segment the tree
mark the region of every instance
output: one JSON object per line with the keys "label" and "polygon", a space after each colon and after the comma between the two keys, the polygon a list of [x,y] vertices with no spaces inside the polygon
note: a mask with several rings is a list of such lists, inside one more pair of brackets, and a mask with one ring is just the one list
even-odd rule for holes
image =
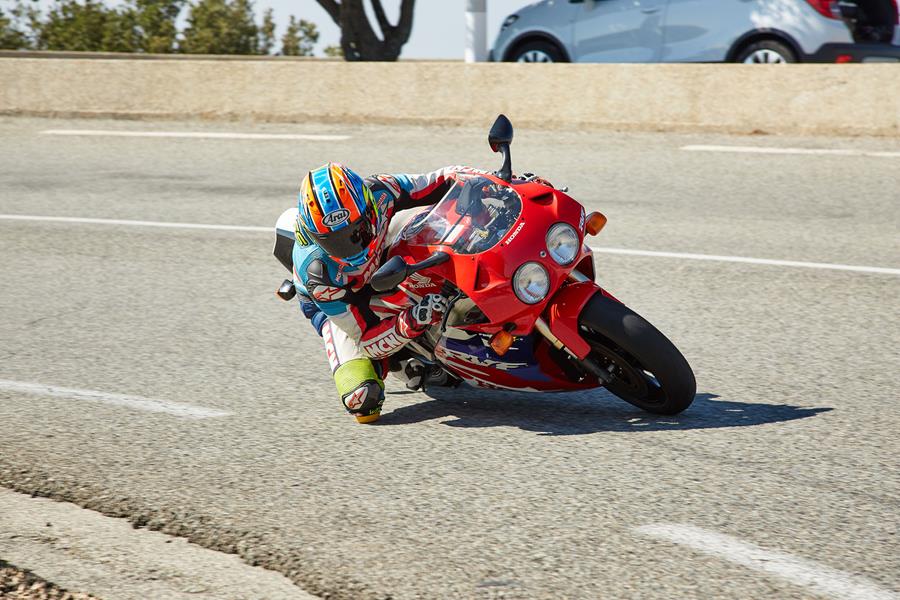
{"label": "tree", "polygon": [[273,15],[273,10],[270,8],[265,11],[263,18],[263,23],[259,30],[259,53],[267,55],[271,53],[274,48],[275,40],[275,31],[276,27]]}
{"label": "tree", "polygon": [[74,0],[61,0],[51,8],[45,20],[41,22],[36,33],[36,44],[39,49],[79,51],[103,51],[107,49],[106,44],[123,36],[118,21],[103,4],[92,0],[87,0],[82,4]]}
{"label": "tree", "polygon": [[302,19],[298,20],[291,14],[289,23],[281,40],[282,45],[281,54],[287,56],[313,56],[314,45],[318,42],[319,34],[317,27],[314,23]]}
{"label": "tree", "polygon": [[402,0],[399,19],[397,25],[392,25],[386,16],[381,0],[371,0],[373,11],[382,34],[380,39],[375,32],[366,14],[362,0],[316,0],[341,29],[341,49],[346,60],[351,61],[373,60],[394,61],[399,57],[402,48],[411,35],[415,0]]}
{"label": "tree", "polygon": [[[30,41],[25,33],[18,28],[17,24],[3,13],[2,9],[0,9],[0,49],[26,49],[31,47]],[[17,18],[14,8],[12,16]]]}
{"label": "tree", "polygon": [[179,48],[181,52],[195,54],[259,54],[261,45],[260,29],[255,23],[251,0],[199,0],[191,8],[188,25],[184,32],[184,38]]}
{"label": "tree", "polygon": [[131,0],[135,17],[135,24],[140,32],[140,51],[152,53],[171,53],[176,51],[176,40],[178,32],[176,22],[187,0]]}

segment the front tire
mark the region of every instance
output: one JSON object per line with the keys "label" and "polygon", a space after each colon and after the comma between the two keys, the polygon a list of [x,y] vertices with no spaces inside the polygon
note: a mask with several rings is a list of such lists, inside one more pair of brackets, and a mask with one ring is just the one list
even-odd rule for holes
{"label": "front tire", "polygon": [[680,413],[690,406],[696,393],[696,382],[692,369],[684,357],[671,341],[646,320],[623,304],[598,292],[586,305],[579,318],[583,336],[592,348],[590,357],[613,376],[613,381],[605,386],[609,391],[625,401],[651,413],[669,415]]}

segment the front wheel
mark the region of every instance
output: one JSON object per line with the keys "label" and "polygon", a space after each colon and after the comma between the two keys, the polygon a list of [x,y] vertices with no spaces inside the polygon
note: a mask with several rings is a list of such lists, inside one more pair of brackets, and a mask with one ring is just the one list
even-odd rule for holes
{"label": "front wheel", "polygon": [[669,415],[680,413],[691,405],[696,391],[696,382],[692,369],[680,351],[665,336],[646,320],[623,304],[598,292],[586,305],[579,318],[582,334],[593,350],[589,356],[614,378],[606,387],[609,391],[625,401],[651,413]]}

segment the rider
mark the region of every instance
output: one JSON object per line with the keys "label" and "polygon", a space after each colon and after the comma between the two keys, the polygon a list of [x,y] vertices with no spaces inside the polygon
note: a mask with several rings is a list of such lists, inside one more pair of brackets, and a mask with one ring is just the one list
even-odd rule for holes
{"label": "rider", "polygon": [[384,399],[384,377],[386,373],[386,359],[440,320],[447,308],[446,299],[436,294],[428,294],[417,303],[392,316],[379,316],[369,307],[373,292],[367,284],[383,259],[388,227],[397,211],[434,204],[448,191],[461,167],[450,167],[419,175],[374,175],[365,179],[339,163],[329,163],[307,174],[301,184],[293,250],[294,282],[304,312],[322,336],[338,392],[346,409],[362,424],[378,420]]}

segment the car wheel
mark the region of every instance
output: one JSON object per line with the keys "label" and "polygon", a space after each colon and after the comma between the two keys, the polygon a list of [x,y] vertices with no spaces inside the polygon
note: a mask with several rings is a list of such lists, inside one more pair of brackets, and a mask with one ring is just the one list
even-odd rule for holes
{"label": "car wheel", "polygon": [[510,56],[509,62],[536,63],[544,63],[567,62],[561,50],[555,45],[549,42],[543,41],[532,41],[518,47]]}
{"label": "car wheel", "polygon": [[744,48],[737,56],[735,62],[747,64],[776,64],[797,63],[797,58],[794,52],[786,44],[773,40],[764,40],[752,44]]}

